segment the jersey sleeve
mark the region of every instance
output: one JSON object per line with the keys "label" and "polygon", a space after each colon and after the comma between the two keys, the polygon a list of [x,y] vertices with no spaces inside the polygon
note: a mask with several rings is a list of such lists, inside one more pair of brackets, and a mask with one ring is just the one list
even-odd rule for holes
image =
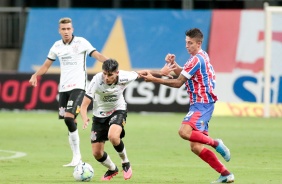
{"label": "jersey sleeve", "polygon": [[47,54],[47,58],[53,61],[55,61],[57,56],[54,51],[55,44],[54,44],[49,51],[48,56]]}
{"label": "jersey sleeve", "polygon": [[121,71],[120,69],[119,78],[119,82],[122,83],[129,83],[137,79],[138,77],[138,73],[134,71]]}
{"label": "jersey sleeve", "polygon": [[96,51],[96,48],[92,46],[92,45],[89,41],[84,38],[82,38],[83,42],[83,44],[88,55],[89,55],[93,52]]}
{"label": "jersey sleeve", "polygon": [[183,75],[188,79],[190,79],[197,71],[198,69],[199,71],[200,65],[200,61],[198,57],[194,57],[192,58],[185,64],[181,73]]}
{"label": "jersey sleeve", "polygon": [[87,90],[85,94],[88,98],[93,99],[95,94],[96,88],[96,82],[97,84],[96,80],[97,76],[96,78],[97,75],[93,76],[93,77],[91,81],[88,86]]}

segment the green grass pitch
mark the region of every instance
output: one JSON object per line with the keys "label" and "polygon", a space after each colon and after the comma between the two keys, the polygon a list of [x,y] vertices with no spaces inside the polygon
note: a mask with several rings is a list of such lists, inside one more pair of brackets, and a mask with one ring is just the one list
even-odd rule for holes
{"label": "green grass pitch", "polygon": [[[77,183],[72,176],[73,168],[65,168],[61,166],[71,161],[71,152],[68,143],[66,127],[63,120],[58,120],[56,112],[14,112],[1,111],[0,116],[0,162],[0,183],[7,184],[65,184]],[[111,183],[116,184],[130,183],[135,184],[180,184],[184,183],[195,184],[206,184],[217,179],[219,175],[190,151],[189,143],[178,136],[178,129],[185,114],[168,114],[164,113],[156,114],[129,113],[127,118],[126,135],[124,141],[133,170],[133,177],[129,180],[125,181],[122,176],[122,172],[112,179]],[[210,136],[214,138],[222,138],[231,151],[231,160],[227,163],[217,154],[222,162],[235,176],[235,183],[244,184],[278,184],[282,183],[281,173],[282,169],[282,119],[274,118],[267,119],[261,118],[247,118],[213,117],[210,123]],[[95,161],[91,153],[90,134],[90,127],[83,131],[80,116],[78,118],[83,160],[93,166],[95,174],[90,183],[106,183],[99,180],[107,169]],[[121,171],[120,159],[112,146],[107,141],[105,149]],[[26,153],[27,155],[19,158],[5,159],[12,155],[2,150],[7,150]]]}

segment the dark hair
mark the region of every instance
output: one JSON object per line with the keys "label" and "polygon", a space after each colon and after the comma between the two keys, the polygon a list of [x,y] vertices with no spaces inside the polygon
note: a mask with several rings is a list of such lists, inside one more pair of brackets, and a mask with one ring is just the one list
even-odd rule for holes
{"label": "dark hair", "polygon": [[203,40],[203,34],[200,29],[196,28],[192,28],[194,29],[187,30],[185,33],[185,35],[191,38],[196,38],[197,40],[202,42]]}
{"label": "dark hair", "polygon": [[117,70],[118,70],[118,66],[119,66],[118,62],[114,59],[107,59],[107,60],[103,62],[102,69],[104,71],[109,72],[113,72]]}

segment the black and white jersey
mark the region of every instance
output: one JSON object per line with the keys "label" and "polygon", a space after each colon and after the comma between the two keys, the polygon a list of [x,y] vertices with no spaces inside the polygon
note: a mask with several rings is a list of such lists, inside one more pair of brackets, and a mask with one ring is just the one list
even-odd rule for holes
{"label": "black and white jersey", "polygon": [[54,61],[58,58],[60,63],[60,68],[61,72],[60,79],[59,92],[69,91],[73,89],[81,89],[85,90],[86,88],[87,73],[86,68],[86,57],[94,51],[96,50],[86,39],[82,37],[77,37],[75,35],[70,43],[66,44],[61,40],[56,41],[49,51],[48,58]]}
{"label": "black and white jersey", "polygon": [[103,73],[101,72],[96,74],[91,81],[88,88],[86,92],[86,94],[88,97],[93,99],[93,115],[97,117],[107,117],[111,115],[114,111],[119,110],[125,110],[127,109],[125,100],[123,94],[124,91],[130,83],[134,81],[138,76],[137,72],[133,71],[127,71],[119,70],[118,79],[117,83],[110,85],[104,83],[103,77]]}

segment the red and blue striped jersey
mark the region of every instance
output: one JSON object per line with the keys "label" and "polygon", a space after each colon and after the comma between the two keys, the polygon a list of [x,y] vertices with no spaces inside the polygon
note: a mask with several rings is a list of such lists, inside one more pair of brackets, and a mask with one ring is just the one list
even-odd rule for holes
{"label": "red and blue striped jersey", "polygon": [[199,103],[212,103],[217,101],[217,97],[214,93],[215,83],[215,73],[213,67],[210,62],[209,56],[208,55],[205,51],[201,50],[195,55],[190,57],[190,58],[185,64],[181,73],[183,75],[188,79],[185,83],[187,92],[189,96],[190,102],[190,104]]}

